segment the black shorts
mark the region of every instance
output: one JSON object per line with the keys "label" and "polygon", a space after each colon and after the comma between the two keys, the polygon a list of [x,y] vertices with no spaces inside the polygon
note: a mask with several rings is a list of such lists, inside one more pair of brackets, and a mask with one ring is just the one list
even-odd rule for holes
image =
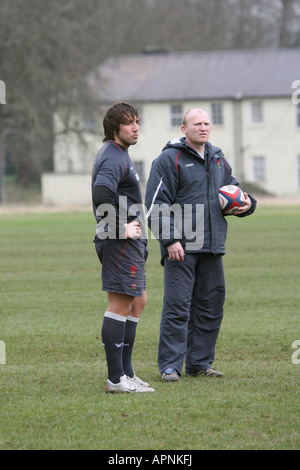
{"label": "black shorts", "polygon": [[148,256],[147,246],[142,241],[129,239],[124,240],[120,239],[108,239],[97,242],[95,246],[98,257],[102,265],[102,289],[105,291],[126,294],[132,296],[141,297],[146,289],[145,264]]}

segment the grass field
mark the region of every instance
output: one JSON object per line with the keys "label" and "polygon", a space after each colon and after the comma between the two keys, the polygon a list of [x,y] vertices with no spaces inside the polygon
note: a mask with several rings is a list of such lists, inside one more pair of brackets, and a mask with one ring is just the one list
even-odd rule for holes
{"label": "grass field", "polygon": [[100,269],[91,240],[95,229],[92,215],[86,212],[35,214],[0,215],[0,339],[6,343],[6,365],[0,365],[0,449],[82,449],[121,450],[290,449],[300,449],[300,405],[299,401],[300,365],[292,357],[300,358],[300,354],[292,348],[293,341],[300,340],[299,312],[300,298],[300,257],[299,252],[300,206],[290,207],[258,207],[254,216],[243,219],[230,218],[225,264],[227,287],[225,314],[217,346],[215,367],[224,373],[224,379],[190,378],[183,375],[178,383],[168,384],[161,382],[156,363],[159,326],[163,292],[163,273],[159,261],[158,243],[154,240],[149,241],[149,258],[147,266],[148,303],[138,327],[135,351],[135,372],[155,387],[156,393],[115,395],[105,393],[106,371],[105,357],[100,338],[102,319],[106,306],[106,297],[100,287]]}

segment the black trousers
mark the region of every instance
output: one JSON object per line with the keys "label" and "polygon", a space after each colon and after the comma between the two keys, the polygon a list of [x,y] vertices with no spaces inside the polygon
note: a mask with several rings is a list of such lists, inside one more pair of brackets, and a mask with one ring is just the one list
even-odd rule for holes
{"label": "black trousers", "polygon": [[158,358],[158,365],[161,372],[167,368],[175,368],[180,374],[185,360],[186,372],[191,373],[211,367],[215,357],[215,348],[223,316],[223,309],[225,298],[225,282],[222,256],[208,253],[200,253],[196,254],[185,254],[184,262],[172,261],[165,258],[164,269],[164,299],[161,319]]}

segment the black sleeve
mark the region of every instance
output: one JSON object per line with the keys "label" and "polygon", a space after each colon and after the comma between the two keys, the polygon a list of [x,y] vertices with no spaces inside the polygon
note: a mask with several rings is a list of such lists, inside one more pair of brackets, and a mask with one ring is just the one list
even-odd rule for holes
{"label": "black sleeve", "polygon": [[251,208],[246,212],[242,214],[236,216],[241,218],[248,216],[254,213],[255,209],[256,209],[257,201],[251,194],[248,194],[248,196],[250,199],[252,203]]}
{"label": "black sleeve", "polygon": [[116,210],[112,213],[107,212],[107,216],[108,226],[116,226],[116,237],[119,238],[119,234],[125,234],[125,227],[123,223],[120,231],[119,216],[118,211],[115,200],[115,193],[111,189],[106,186],[100,185],[93,187],[92,193],[94,204],[98,207],[103,204],[110,205]]}
{"label": "black sleeve", "polygon": [[93,189],[93,198],[94,202],[97,207],[100,205],[105,204],[110,204],[114,206],[116,208],[114,192],[109,188],[105,186],[99,185],[100,186],[95,186]]}

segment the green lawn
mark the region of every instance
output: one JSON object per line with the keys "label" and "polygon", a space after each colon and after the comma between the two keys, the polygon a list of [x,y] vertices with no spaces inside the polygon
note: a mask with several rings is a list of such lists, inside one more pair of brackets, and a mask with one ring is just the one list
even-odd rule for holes
{"label": "green lawn", "polygon": [[224,373],[224,379],[190,378],[183,375],[178,383],[169,384],[161,382],[157,366],[157,349],[163,290],[163,273],[159,261],[158,242],[149,240],[149,257],[147,265],[148,303],[139,324],[135,350],[135,372],[155,387],[156,393],[116,395],[105,393],[106,363],[100,337],[103,314],[106,308],[106,295],[101,291],[100,270],[92,242],[95,227],[92,215],[86,212],[37,214],[0,215],[0,339],[6,343],[7,365],[0,365],[0,450],[13,449],[185,450],[224,449],[300,449],[300,406],[299,399],[300,365],[292,362],[292,343],[300,338],[299,314],[300,296],[300,257],[299,252],[300,206],[292,207],[259,207],[254,215],[246,219],[228,218],[229,230],[225,263],[227,287],[225,314],[217,346],[215,367]]}

